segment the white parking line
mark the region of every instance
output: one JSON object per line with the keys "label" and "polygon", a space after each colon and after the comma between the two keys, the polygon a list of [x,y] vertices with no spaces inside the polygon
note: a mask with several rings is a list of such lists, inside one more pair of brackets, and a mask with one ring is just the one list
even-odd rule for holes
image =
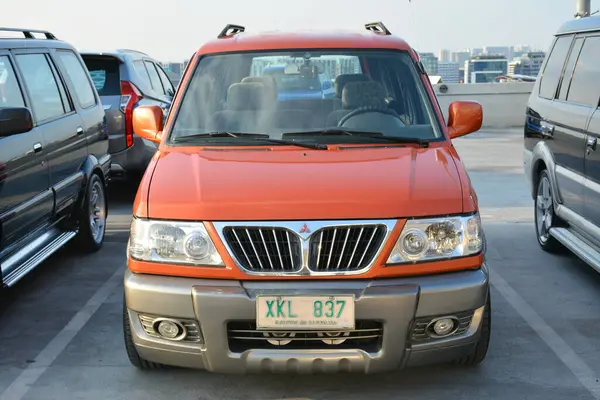
{"label": "white parking line", "polygon": [[563,363],[577,378],[580,382],[591,394],[596,399],[600,400],[600,385],[599,378],[585,362],[543,319],[503,278],[490,268],[490,276],[492,284],[502,295],[557,356]]}
{"label": "white parking line", "polygon": [[47,345],[35,358],[36,362],[27,366],[21,373],[0,396],[0,400],[21,400],[27,393],[41,376],[85,325],[109,296],[111,295],[117,285],[123,278],[123,269],[119,268],[88,301],[74,316],[69,322]]}

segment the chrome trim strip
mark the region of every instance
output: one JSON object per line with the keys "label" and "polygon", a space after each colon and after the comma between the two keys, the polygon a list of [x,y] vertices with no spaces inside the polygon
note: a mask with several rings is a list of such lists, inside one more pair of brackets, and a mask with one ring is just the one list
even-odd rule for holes
{"label": "chrome trim strip", "polygon": [[[373,267],[376,261],[380,256],[383,249],[389,239],[389,237],[397,222],[396,218],[387,220],[338,220],[316,221],[250,221],[212,222],[220,238],[232,259],[235,261],[237,267],[245,273],[252,276],[328,276],[357,275],[365,273]],[[384,226],[386,229],[382,242],[370,263],[365,267],[359,270],[347,271],[340,271],[336,270],[326,271],[314,271],[309,268],[309,248],[310,240],[314,234],[318,234],[323,228],[330,228],[354,226],[362,226],[360,225],[372,226],[377,225]],[[301,246],[301,265],[299,269],[294,271],[271,271],[264,269],[261,271],[251,271],[245,268],[235,254],[225,238],[224,231],[228,227],[239,227],[266,228],[281,228],[287,230],[287,235],[292,234],[297,236],[300,240]],[[308,233],[303,230],[304,224],[308,229]],[[293,253],[290,246],[290,257]],[[289,239],[287,243],[291,245]]]}

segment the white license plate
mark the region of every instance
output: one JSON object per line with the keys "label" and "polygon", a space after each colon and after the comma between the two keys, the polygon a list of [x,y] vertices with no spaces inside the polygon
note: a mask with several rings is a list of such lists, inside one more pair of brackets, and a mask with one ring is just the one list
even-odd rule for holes
{"label": "white license plate", "polygon": [[341,296],[257,296],[256,305],[257,321],[256,319],[257,329],[278,329],[287,330],[291,329],[306,330],[312,329],[327,330],[352,330],[355,326],[355,304],[353,295],[343,295]]}

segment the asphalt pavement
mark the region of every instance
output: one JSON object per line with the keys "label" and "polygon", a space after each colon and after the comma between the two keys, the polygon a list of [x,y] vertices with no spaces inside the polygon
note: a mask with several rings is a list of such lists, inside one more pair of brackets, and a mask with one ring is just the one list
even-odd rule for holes
{"label": "asphalt pavement", "polygon": [[72,245],[62,250],[0,298],[0,400],[133,399],[223,400],[244,399],[274,400],[279,399],[313,400],[330,399],[544,399],[600,399],[600,275],[570,254],[555,256],[544,253],[537,245],[532,221],[533,203],[522,170],[522,131],[485,131],[454,141],[477,191],[489,247],[487,256],[491,272],[493,313],[491,343],[487,359],[479,367],[469,368],[444,365],[418,368],[378,375],[223,375],[175,368],[148,372],[138,371],[128,363],[124,347],[121,321],[122,305],[122,278],[125,265],[125,250],[134,192],[126,186],[116,185],[111,189],[111,213],[105,247],[95,255],[81,255]]}

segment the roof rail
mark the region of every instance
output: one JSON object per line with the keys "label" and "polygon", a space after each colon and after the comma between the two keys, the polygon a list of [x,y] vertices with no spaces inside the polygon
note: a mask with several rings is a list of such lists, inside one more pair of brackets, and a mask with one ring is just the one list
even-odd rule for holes
{"label": "roof rail", "polygon": [[118,49],[115,51],[123,53],[136,53],[141,54],[147,56],[149,55],[141,51],[130,49]]}
{"label": "roof rail", "polygon": [[232,37],[237,34],[245,31],[245,27],[240,25],[230,24],[229,24],[219,33],[218,37],[219,39]]}
{"label": "roof rail", "polygon": [[386,35],[391,35],[391,33],[382,22],[372,22],[374,23],[369,23],[365,24],[365,28],[369,31],[371,31],[377,34]]}
{"label": "roof rail", "polygon": [[50,32],[48,31],[42,30],[30,29],[12,28],[0,27],[0,31],[17,32],[19,32],[23,34],[25,38],[30,39],[39,39],[32,35],[32,33],[40,33],[45,35],[46,39],[53,40],[57,40],[56,36]]}

